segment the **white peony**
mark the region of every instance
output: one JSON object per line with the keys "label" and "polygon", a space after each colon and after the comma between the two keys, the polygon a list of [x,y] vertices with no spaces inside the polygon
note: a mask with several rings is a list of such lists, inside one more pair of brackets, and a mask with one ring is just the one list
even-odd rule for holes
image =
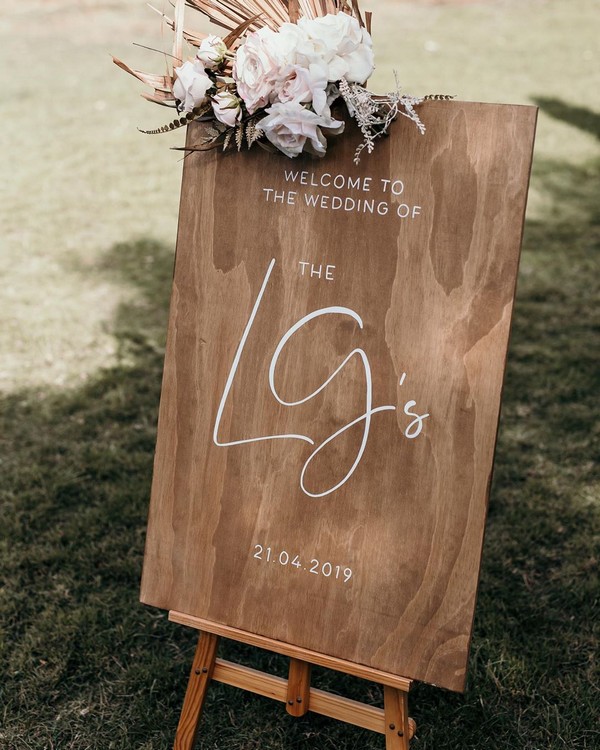
{"label": "white peony", "polygon": [[277,33],[266,27],[264,27],[255,32],[248,34],[244,43],[237,49],[233,69],[233,77],[237,85],[238,92],[244,101],[250,114],[270,103],[274,94],[274,87],[279,78],[280,62],[278,46]]}
{"label": "white peony", "polygon": [[181,104],[181,111],[185,112],[189,112],[206,102],[207,97],[206,92],[213,86],[213,82],[199,65],[188,61],[180,67],[175,68],[176,78],[173,88],[173,93],[175,97]]}
{"label": "white peony", "polygon": [[320,55],[327,65],[329,81],[337,81],[344,78],[350,82],[364,83],[371,75],[374,69],[374,58],[371,35],[361,27],[357,19],[346,13],[341,12],[312,19],[303,18],[299,20],[298,25],[312,45],[316,54]]}
{"label": "white peony", "polygon": [[201,43],[196,54],[196,58],[205,69],[213,70],[221,65],[225,59],[228,50],[222,38],[215,35],[208,35]]}
{"label": "white peony", "polygon": [[344,127],[344,123],[328,117],[322,117],[296,102],[276,102],[267,111],[267,116],[258,122],[257,126],[275,147],[291,158],[296,157],[305,149],[319,156],[324,156],[326,151],[327,143],[322,131],[322,127],[328,129],[335,133],[341,132]]}
{"label": "white peony", "polygon": [[239,120],[241,120],[242,115],[241,100],[231,92],[223,91],[213,96],[212,104],[214,113],[217,120],[230,127],[234,127]]}

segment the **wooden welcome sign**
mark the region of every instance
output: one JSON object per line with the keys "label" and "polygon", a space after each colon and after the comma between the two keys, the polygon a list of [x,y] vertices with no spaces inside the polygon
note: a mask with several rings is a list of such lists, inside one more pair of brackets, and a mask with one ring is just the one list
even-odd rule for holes
{"label": "wooden welcome sign", "polygon": [[[141,601],[174,611],[173,618],[214,634],[236,634],[252,643],[278,644],[282,651],[347,662],[368,673],[420,680],[457,691],[464,688],[537,111],[533,107],[429,101],[418,110],[428,129],[424,137],[403,117],[357,167],[352,161],[360,135],[353,128],[330,144],[326,159],[290,159],[258,149],[242,154],[194,153],[185,159],[179,231]],[[201,141],[201,125],[188,128],[188,147]]]}

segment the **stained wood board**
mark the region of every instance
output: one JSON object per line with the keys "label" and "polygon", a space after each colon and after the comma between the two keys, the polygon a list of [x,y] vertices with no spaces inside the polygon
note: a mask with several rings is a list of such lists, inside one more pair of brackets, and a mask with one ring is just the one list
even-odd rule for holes
{"label": "stained wood board", "polygon": [[[427,102],[419,110],[428,132],[423,136],[403,117],[356,167],[352,156],[361,136],[353,125],[332,141],[325,159],[291,159],[256,148],[239,154],[193,153],[185,159],[178,238],[141,599],[145,602],[387,672],[461,691],[464,687],[537,113],[534,107],[455,102]],[[201,125],[188,127],[188,146],[201,142]]]}

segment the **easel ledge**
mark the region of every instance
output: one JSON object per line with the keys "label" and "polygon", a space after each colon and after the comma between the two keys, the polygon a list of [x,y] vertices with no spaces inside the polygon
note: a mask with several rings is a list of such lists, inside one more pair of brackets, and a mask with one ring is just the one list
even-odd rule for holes
{"label": "easel ledge", "polygon": [[[349,662],[261,636],[171,610],[168,620],[201,631],[174,745],[174,750],[192,750],[208,686],[211,680],[246,690],[285,703],[287,712],[294,716],[301,716],[311,711],[383,734],[386,738],[386,750],[409,750],[409,741],[416,732],[416,723],[408,717],[408,693],[412,681],[369,667]],[[310,687],[310,671],[313,664],[379,683],[384,686],[384,709],[379,708]],[[220,636],[290,657],[289,678],[285,679],[217,658],[216,653]]]}

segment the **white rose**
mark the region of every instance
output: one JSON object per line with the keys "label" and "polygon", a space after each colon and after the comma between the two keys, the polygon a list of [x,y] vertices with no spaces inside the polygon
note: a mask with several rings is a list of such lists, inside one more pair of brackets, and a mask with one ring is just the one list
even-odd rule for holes
{"label": "white rose", "polygon": [[337,81],[344,77],[351,82],[364,83],[370,76],[374,69],[374,58],[371,38],[366,29],[360,27],[358,20],[346,13],[341,12],[335,15],[331,14],[313,19],[300,19],[298,24],[307,37],[314,46],[315,51],[320,54],[328,66],[328,80]]}
{"label": "white rose", "polygon": [[197,63],[185,62],[181,67],[175,68],[176,78],[173,88],[173,93],[175,97],[181,104],[181,110],[184,112],[189,112],[206,101],[206,93],[214,84],[202,68]]}
{"label": "white rose", "polygon": [[242,114],[241,102],[239,98],[230,92],[223,91],[215,95],[212,101],[213,110],[216,118],[221,122],[230,127],[234,127],[239,120],[241,120]]}
{"label": "white rose", "polygon": [[342,133],[345,128],[345,122],[336,120],[331,116],[330,110],[329,112],[321,117],[322,122],[321,127],[324,130],[329,134],[337,135]]}
{"label": "white rose", "polygon": [[204,68],[212,70],[220,66],[223,62],[228,51],[223,39],[215,35],[208,35],[201,43],[196,54],[197,59]]}
{"label": "white rose", "polygon": [[342,54],[353,51],[363,40],[361,27],[357,19],[346,13],[342,12],[337,14],[329,14],[314,19],[300,18],[298,25],[308,37],[318,44],[323,55],[329,53]]}
{"label": "white rose", "polygon": [[361,44],[356,50],[342,57],[342,59],[347,67],[344,77],[348,82],[363,84],[369,79],[375,69],[374,56],[373,50],[371,45]]}
{"label": "white rose", "polygon": [[267,111],[267,116],[258,122],[257,126],[275,147],[291,158],[298,156],[305,148],[318,156],[323,156],[326,150],[327,143],[321,129],[323,127],[327,128],[334,132],[341,132],[344,126],[343,122],[320,116],[296,102],[276,102]]}
{"label": "white rose", "polygon": [[[251,114],[258,109],[266,106],[279,98],[278,93],[290,79],[295,80],[295,66],[309,69],[314,65],[320,66],[320,70],[314,69],[309,75],[313,83],[307,83],[314,91],[325,88],[327,70],[323,68],[323,61],[304,31],[297,24],[285,23],[275,32],[265,27],[247,36],[246,41],[238,49],[234,63],[233,76],[237,84],[238,90]],[[279,99],[286,102],[292,98],[298,101],[310,101],[310,99],[297,99],[297,93],[287,93],[286,99]],[[325,75],[325,84],[320,83]]]}
{"label": "white rose", "polygon": [[336,83],[329,83],[327,87],[325,92],[326,98],[325,105],[320,113],[324,117],[331,118],[331,106],[340,96],[339,88]]}
{"label": "white rose", "polygon": [[299,60],[300,51],[306,47],[308,40],[306,33],[296,24],[288,23],[284,23],[279,27],[278,31],[271,40],[274,52],[278,60],[281,67],[301,63],[316,62],[313,52],[310,60]]}
{"label": "white rose", "polygon": [[273,96],[275,84],[279,77],[280,60],[279,59],[275,32],[264,26],[256,32],[250,33],[243,44],[237,49],[233,69],[233,77],[237,85],[238,92],[244,101],[250,114],[270,103]]}
{"label": "white rose", "polygon": [[327,108],[327,90],[328,82],[326,65],[313,63],[307,67],[296,65],[287,68],[286,74],[277,87],[277,99],[282,102],[312,103],[314,111],[321,116]]}

